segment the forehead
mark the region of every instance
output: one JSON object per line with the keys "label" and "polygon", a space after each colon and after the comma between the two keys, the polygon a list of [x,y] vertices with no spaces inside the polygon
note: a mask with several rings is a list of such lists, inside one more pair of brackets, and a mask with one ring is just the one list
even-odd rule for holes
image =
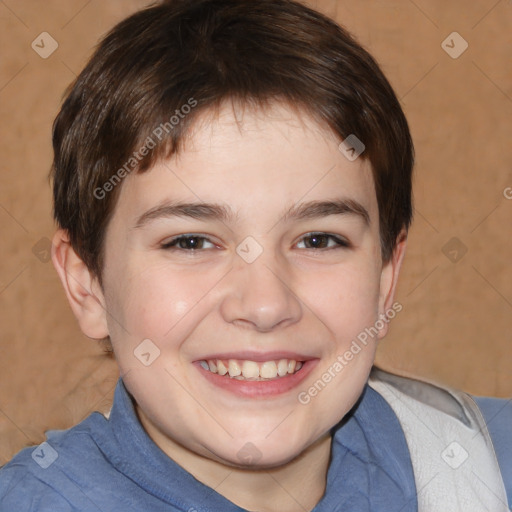
{"label": "forehead", "polygon": [[355,200],[364,205],[372,219],[376,214],[376,198],[370,164],[367,159],[358,158],[350,162],[338,148],[340,140],[329,128],[321,125],[305,112],[277,103],[260,108],[246,106],[238,107],[226,102],[217,109],[205,111],[194,123],[179,152],[167,160],[158,162],[145,173],[128,175],[123,184],[116,211],[121,210],[124,217],[132,218],[143,210],[153,207],[159,201],[177,200],[191,202],[224,203],[236,214],[252,216],[259,209],[260,215],[277,213],[285,206],[291,206],[299,202],[342,197]]}

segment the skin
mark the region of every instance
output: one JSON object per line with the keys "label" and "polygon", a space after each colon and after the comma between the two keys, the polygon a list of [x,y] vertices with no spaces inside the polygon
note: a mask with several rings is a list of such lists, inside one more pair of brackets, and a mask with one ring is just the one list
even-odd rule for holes
{"label": "skin", "polygon": [[[198,479],[243,508],[260,511],[311,510],[324,494],[331,444],[329,429],[343,418],[359,398],[373,363],[378,340],[386,335],[387,325],[306,406],[298,401],[298,394],[311,386],[350,346],[352,340],[390,308],[406,243],[403,233],[389,263],[381,260],[377,201],[369,162],[360,157],[351,162],[338,150],[339,139],[304,113],[300,114],[284,105],[274,104],[262,110],[225,105],[214,115],[208,111],[197,121],[181,153],[143,173],[125,178],[116,208],[107,229],[102,287],[71,248],[65,231],[55,233],[53,259],[83,333],[94,339],[110,336],[123,380],[136,401],[139,418],[151,438],[166,453]],[[218,388],[202,376],[195,363],[207,354],[242,350],[288,350],[318,359],[315,368],[297,388],[277,396],[249,399]],[[232,218],[156,217],[136,227],[142,215],[167,201],[214,203],[231,208]],[[332,201],[340,199],[356,202],[368,212],[369,222],[355,212],[299,219],[284,215],[288,209],[313,201]],[[151,339],[161,353],[149,366],[144,366],[133,354],[143,339]],[[254,262],[248,263],[235,252],[238,245],[250,235],[264,250]],[[176,236],[192,233],[203,235],[202,248],[189,250],[191,239],[180,249],[162,247]],[[257,448],[255,459],[248,465],[236,454],[249,445]],[[349,247],[338,245],[328,234],[349,242]],[[327,234],[314,244],[310,232]]]}

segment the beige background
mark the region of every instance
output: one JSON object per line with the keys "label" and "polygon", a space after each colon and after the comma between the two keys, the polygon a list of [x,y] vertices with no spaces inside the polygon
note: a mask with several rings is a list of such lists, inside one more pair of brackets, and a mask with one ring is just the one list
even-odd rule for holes
{"label": "beige background", "polygon": [[[380,348],[378,361],[388,369],[420,375],[484,395],[512,396],[511,327],[512,300],[511,241],[512,201],[505,198],[504,191],[512,185],[512,63],[512,1],[502,0],[381,0],[318,0],[309,3],[345,24],[376,57],[398,93],[409,120],[417,150],[415,190],[416,214],[397,298],[405,308],[393,322],[391,332]],[[118,21],[149,2],[142,0],[47,0],[0,0],[0,171],[0,231],[1,235],[0,292],[1,355],[0,360],[0,465],[26,444],[42,442],[45,429],[69,427],[94,410],[108,408],[117,377],[115,363],[103,356],[100,347],[80,334],[52,265],[44,259],[53,230],[50,193],[47,177],[52,157],[50,141],[51,125],[66,87],[83,66],[100,36]],[[44,60],[30,46],[41,32],[48,32],[58,43],[58,50]],[[456,30],[470,46],[458,59],[452,59],[443,49],[441,43]],[[456,52],[460,42],[448,40]],[[443,249],[454,236],[459,241]]]}

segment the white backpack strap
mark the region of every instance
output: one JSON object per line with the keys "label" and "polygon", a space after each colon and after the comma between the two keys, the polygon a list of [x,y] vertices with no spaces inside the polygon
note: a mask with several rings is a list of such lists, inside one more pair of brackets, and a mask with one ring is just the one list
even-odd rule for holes
{"label": "white backpack strap", "polygon": [[485,422],[475,402],[469,395],[432,384],[391,374],[375,368],[371,374],[369,383],[390,405],[400,421],[410,452],[418,496],[418,512],[432,512],[436,511],[451,512],[461,511],[466,512],[508,512],[507,497],[494,449]]}

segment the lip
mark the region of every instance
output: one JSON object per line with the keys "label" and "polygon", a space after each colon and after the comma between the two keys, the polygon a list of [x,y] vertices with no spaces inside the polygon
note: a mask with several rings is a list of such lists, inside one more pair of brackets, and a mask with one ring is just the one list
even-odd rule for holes
{"label": "lip", "polygon": [[256,362],[263,362],[282,359],[292,359],[298,361],[307,361],[317,359],[314,357],[308,356],[289,351],[270,351],[266,352],[246,351],[239,351],[235,352],[228,352],[211,354],[194,361],[194,363],[199,363],[200,361],[217,360],[215,359],[224,360],[232,359],[237,360],[248,360]]}
{"label": "lip", "polygon": [[[214,386],[244,398],[261,399],[276,397],[291,391],[298,386],[312,371],[319,361],[319,358],[304,358],[299,360],[304,361],[301,369],[296,373],[266,381],[248,381],[240,380],[226,376],[222,376],[204,369],[200,364],[200,360],[193,363],[203,377]],[[282,352],[279,352],[280,357],[273,357],[258,360],[247,357],[240,357],[242,353],[236,353],[236,357],[225,357],[228,355],[223,353],[223,357],[209,357],[209,359],[245,359],[252,360],[256,362],[267,361],[275,359],[294,359],[294,357],[285,357]],[[268,352],[264,357],[268,357]]]}

